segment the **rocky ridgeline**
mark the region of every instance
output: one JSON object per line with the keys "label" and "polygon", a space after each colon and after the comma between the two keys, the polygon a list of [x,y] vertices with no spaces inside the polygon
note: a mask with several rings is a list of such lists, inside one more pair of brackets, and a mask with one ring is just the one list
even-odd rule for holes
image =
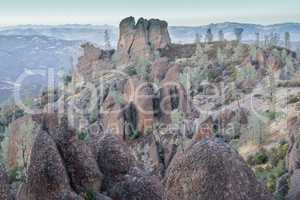
{"label": "rocky ridgeline", "polygon": [[160,49],[167,47],[171,42],[167,27],[167,22],[156,19],[152,19],[148,20],[140,18],[136,24],[134,17],[129,17],[121,21],[119,29],[120,31],[120,35],[118,45],[118,52],[122,58],[123,62],[129,61],[132,59],[140,58],[141,59],[154,59],[154,51]]}
{"label": "rocky ridgeline", "polygon": [[[26,180],[19,189],[17,195],[17,200],[57,200],[70,199],[123,200],[192,200],[197,199],[214,200],[218,199],[231,200],[268,200],[273,198],[263,185],[257,181],[253,172],[235,150],[224,142],[237,137],[236,135],[223,137],[222,141],[213,137],[213,132],[217,124],[222,124],[222,130],[235,118],[243,125],[248,124],[248,110],[243,103],[237,107],[230,107],[235,100],[232,94],[227,94],[230,88],[232,65],[246,66],[248,70],[254,69],[258,80],[238,80],[236,86],[248,95],[266,75],[267,66],[279,74],[282,67],[280,58],[271,55],[270,50],[260,50],[249,55],[249,46],[232,42],[213,43],[207,44],[208,50],[199,53],[199,45],[194,44],[186,45],[171,44],[166,22],[155,19],[146,20],[142,18],[136,23],[132,16],[120,22],[120,36],[117,50],[102,50],[89,43],[82,45],[83,54],[80,58],[71,83],[67,86],[68,91],[54,102],[43,102],[43,110],[53,110],[56,114],[28,115],[15,121],[11,126],[13,132],[11,141],[18,141],[22,131],[21,124],[33,122],[35,141],[27,143],[31,151],[25,153],[30,156]],[[213,103],[213,115],[207,116],[195,108],[188,96],[182,77],[186,66],[197,68],[200,60],[208,65],[206,75],[212,83],[225,82],[225,102],[220,102],[212,97],[208,101]],[[297,140],[291,139],[289,170],[297,177],[299,168],[296,158],[299,150]],[[16,148],[14,142],[10,142],[9,168],[16,167],[18,162],[16,156],[22,152]],[[0,172],[0,196],[8,195],[7,179],[5,171],[1,167]],[[217,61],[218,55],[217,50],[221,47],[228,50],[225,55],[231,58],[222,65]],[[91,111],[80,113],[72,112],[77,108],[87,108],[92,97],[98,105]],[[216,96],[210,85],[200,86],[196,81],[193,92],[203,91]],[[180,114],[177,118],[177,128],[173,130],[165,127],[174,124],[174,111]],[[87,89],[90,83],[96,88],[96,97]],[[227,109],[217,110],[222,104],[228,104]],[[207,99],[197,99],[201,107]],[[69,113],[58,113],[61,108],[65,109]],[[122,73],[113,74],[114,70]],[[239,49],[235,52],[238,45]]]}

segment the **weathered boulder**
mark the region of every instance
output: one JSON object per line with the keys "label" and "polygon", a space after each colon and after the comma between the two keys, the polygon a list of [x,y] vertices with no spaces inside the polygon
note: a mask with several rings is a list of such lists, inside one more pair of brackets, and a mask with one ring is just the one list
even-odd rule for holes
{"label": "weathered boulder", "polygon": [[99,169],[96,159],[89,146],[85,142],[74,137],[69,141],[62,146],[60,148],[65,165],[67,171],[70,179],[70,182],[73,188],[78,194],[85,193],[91,191],[100,191],[102,184],[103,176]]}
{"label": "weathered boulder", "polygon": [[121,58],[121,61],[126,63],[127,62],[138,59],[153,59],[154,51],[161,48],[165,48],[171,42],[167,27],[167,22],[156,19],[152,19],[148,20],[140,18],[136,24],[134,17],[128,17],[121,21],[119,28],[120,32],[119,40],[118,45],[118,51],[117,51]]}
{"label": "weathered boulder", "polygon": [[157,133],[157,137],[153,134],[146,135],[135,140],[135,141],[128,144],[134,157],[138,160],[144,170],[148,174],[154,175],[158,177],[163,178],[166,170],[177,150],[177,146],[175,143],[176,135],[169,133]]}
{"label": "weathered boulder", "polygon": [[293,173],[293,171],[300,168],[300,131],[299,133],[300,127],[300,118],[296,116],[288,120],[289,134],[289,149],[287,159],[288,169],[289,173]]}
{"label": "weathered boulder", "polygon": [[21,187],[17,196],[17,200],[39,200],[41,199],[48,200],[75,199],[81,200],[82,198],[77,195],[72,191],[69,180],[67,172],[64,165],[61,157],[55,143],[47,133],[42,130],[37,136],[33,146],[31,160],[28,170],[28,177],[25,183]]}
{"label": "weathered boulder", "polygon": [[118,181],[121,176],[128,174],[130,169],[135,166],[135,160],[126,144],[122,140],[122,139],[115,135],[109,133],[104,135],[97,138],[92,138],[93,142],[92,141],[93,151],[97,156],[97,162],[99,167],[101,171],[104,175],[104,184],[103,188],[108,188],[114,183]]}
{"label": "weathered boulder", "polygon": [[25,161],[25,165],[29,163],[27,163],[30,159],[31,149],[33,145],[35,137],[41,128],[40,125],[33,121],[31,116],[30,115],[26,115],[26,116],[19,118],[10,124],[10,131],[8,149],[8,167],[9,169],[13,169],[17,167],[23,167]]}
{"label": "weathered boulder", "polygon": [[287,200],[300,200],[300,186],[299,188],[300,182],[300,169],[296,169],[298,170],[295,170],[293,174],[290,178],[290,188],[289,192],[287,196]]}
{"label": "weathered boulder", "polygon": [[130,170],[129,174],[125,176],[123,180],[117,183],[109,190],[109,194],[113,199],[124,200],[161,200],[163,196],[163,186],[158,178],[154,176],[149,176],[143,173],[138,169],[136,168],[132,168],[134,169]]}
{"label": "weathered boulder", "polygon": [[177,153],[169,168],[166,177],[166,192],[164,198],[166,200],[189,200],[200,199],[213,200],[217,199],[222,200],[242,200],[253,200],[251,199],[268,200],[273,199],[271,195],[256,179],[255,175],[235,150],[234,150],[227,144],[222,141],[215,139],[201,141],[195,144],[182,153]]}
{"label": "weathered boulder", "polygon": [[9,182],[8,175],[7,175],[5,167],[1,164],[0,165],[0,199],[3,200],[9,200],[10,198],[9,186]]}

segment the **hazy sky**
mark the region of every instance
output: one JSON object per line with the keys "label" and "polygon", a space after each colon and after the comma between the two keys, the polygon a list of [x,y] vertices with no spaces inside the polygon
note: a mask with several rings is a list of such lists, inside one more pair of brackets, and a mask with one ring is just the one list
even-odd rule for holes
{"label": "hazy sky", "polygon": [[269,24],[284,22],[300,22],[300,0],[184,0],[112,0],[21,0],[0,0],[0,25],[29,24],[62,24],[69,23],[112,24],[116,25],[123,18],[131,15],[137,17],[151,17],[164,19],[168,21],[170,25],[200,25],[218,22],[230,21],[254,23]]}

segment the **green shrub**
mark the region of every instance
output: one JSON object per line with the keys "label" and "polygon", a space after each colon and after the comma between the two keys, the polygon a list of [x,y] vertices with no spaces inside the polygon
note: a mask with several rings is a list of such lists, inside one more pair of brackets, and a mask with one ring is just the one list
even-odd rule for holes
{"label": "green shrub", "polygon": [[252,156],[249,156],[247,160],[247,163],[251,166],[266,164],[268,161],[268,157],[267,152],[263,149],[262,148],[259,152]]}
{"label": "green shrub", "polygon": [[289,95],[287,101],[288,104],[292,104],[296,103],[300,101],[300,94],[298,95]]}
{"label": "green shrub", "polygon": [[85,200],[96,200],[96,192],[92,191],[88,191],[85,195]]}
{"label": "green shrub", "polygon": [[137,70],[135,66],[130,66],[125,69],[125,73],[130,76],[133,76],[138,74]]}
{"label": "green shrub", "polygon": [[288,144],[280,144],[278,148],[272,148],[268,153],[268,157],[271,164],[271,165],[276,166],[277,166],[280,160],[284,160],[287,154],[288,150]]}
{"label": "green shrub", "polygon": [[65,75],[63,79],[64,85],[69,85],[67,84],[71,83],[72,79],[72,76],[70,75],[66,75],[66,77]]}
{"label": "green shrub", "polygon": [[125,101],[123,96],[121,92],[117,90],[112,90],[110,93],[114,100],[118,105],[122,105]]}
{"label": "green shrub", "polygon": [[129,136],[130,139],[133,140],[137,139],[141,134],[137,129],[133,128],[131,134]]}
{"label": "green shrub", "polygon": [[9,180],[10,184],[14,183],[15,182],[23,182],[25,179],[24,169],[20,167],[17,167],[13,168],[13,169],[9,171]]}
{"label": "green shrub", "polygon": [[78,135],[78,139],[85,141],[87,141],[89,139],[90,135],[88,131],[82,131],[84,132],[80,132]]}
{"label": "green shrub", "polygon": [[[263,164],[267,164],[267,165],[263,167],[257,166],[254,168],[255,173],[257,177],[261,182],[265,183],[267,187],[271,192],[275,192],[276,188],[276,185],[279,178],[287,172],[286,167],[285,158],[288,152],[288,144],[282,143],[277,148],[273,148],[269,151],[264,151],[264,156],[257,154],[262,154],[260,153],[256,154],[258,155],[253,156],[247,160],[248,164],[251,164],[251,166],[255,166],[256,164],[255,159],[260,160],[264,160],[265,162],[265,159],[261,159],[267,155],[267,159],[268,161]],[[261,163],[263,162],[259,162],[257,163]]]}

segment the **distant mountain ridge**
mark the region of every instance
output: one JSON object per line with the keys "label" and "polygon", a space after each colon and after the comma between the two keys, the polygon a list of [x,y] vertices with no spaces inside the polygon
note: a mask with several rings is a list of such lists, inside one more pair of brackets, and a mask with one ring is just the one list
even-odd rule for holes
{"label": "distant mountain ridge", "polygon": [[[245,40],[254,40],[256,31],[260,33],[262,37],[271,33],[277,33],[282,36],[286,32],[290,32],[291,36],[291,41],[300,41],[300,23],[285,23],[266,25],[244,23],[228,22],[222,23],[212,23],[207,25],[197,26],[170,26],[169,29],[173,42],[178,42],[189,43],[194,41],[195,34],[198,33],[204,35],[207,29],[210,28],[217,39],[217,32],[222,29],[225,35],[225,39],[230,40],[234,39],[233,29],[239,27],[244,29],[243,38]],[[102,46],[103,40],[103,35],[105,30],[109,31],[111,38],[112,45],[116,47],[119,32],[118,27],[111,25],[102,25],[80,24],[68,24],[64,25],[26,25],[12,26],[0,27],[0,35],[43,35],[68,40],[84,40],[92,42]]]}
{"label": "distant mountain ridge", "polygon": [[[108,31],[112,48],[116,48],[118,42],[119,32],[118,27],[111,25],[70,24],[64,25],[32,25],[4,26],[0,27],[0,92],[3,94],[4,89],[6,94],[11,86],[6,83],[15,81],[16,77],[20,74],[27,68],[47,68],[51,67],[58,69],[62,67],[69,70],[73,64],[71,62],[76,62],[80,52],[80,45],[85,42],[90,42],[96,44],[96,46],[103,47],[104,41],[104,33],[106,29]],[[272,33],[279,33],[282,45],[285,32],[290,32],[292,44],[292,49],[300,53],[300,23],[286,23],[270,25],[265,25],[241,23],[226,22],[222,23],[217,23],[201,26],[170,26],[168,29],[173,43],[194,43],[196,33],[202,35],[202,41],[208,28],[210,27],[214,36],[214,40],[218,40],[218,34],[219,30],[223,30],[226,41],[235,39],[234,28],[243,28],[243,42],[250,43],[256,40],[255,33],[259,32],[263,41],[264,35],[268,35]]]}

